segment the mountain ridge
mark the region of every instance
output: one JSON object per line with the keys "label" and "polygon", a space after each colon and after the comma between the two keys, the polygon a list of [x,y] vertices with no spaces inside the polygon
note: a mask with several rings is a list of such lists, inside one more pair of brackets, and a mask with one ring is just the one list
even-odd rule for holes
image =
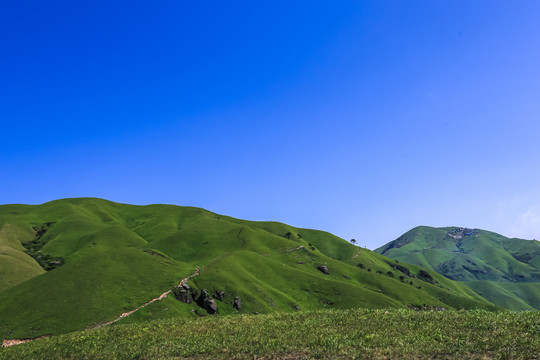
{"label": "mountain ridge", "polygon": [[440,273],[450,279],[464,282],[471,288],[489,300],[501,306],[517,310],[540,309],[540,242],[536,240],[527,240],[507,237],[490,231],[457,227],[440,227],[418,226],[403,234],[395,240],[384,245],[374,251],[397,260],[419,265]]}
{"label": "mountain ridge", "polygon": [[[169,205],[151,205],[141,206],[117,203],[95,198],[58,200],[40,205],[0,205],[0,229],[12,229],[8,238],[5,234],[0,238],[0,244],[6,244],[15,239],[25,251],[20,250],[18,255],[40,261],[46,271],[12,286],[0,289],[0,338],[20,338],[63,333],[110,321],[171,289],[197,266],[201,266],[201,273],[189,281],[190,291],[169,296],[138,311],[120,322],[139,322],[151,319],[205,315],[212,300],[219,314],[303,311],[331,308],[404,308],[408,306],[429,307],[498,309],[464,285],[447,279],[436,273],[429,273],[414,265],[402,264],[368,250],[359,248],[329,233],[317,230],[297,228],[279,222],[256,222],[232,218],[198,208]],[[237,297],[241,300],[241,310],[234,306]]]}

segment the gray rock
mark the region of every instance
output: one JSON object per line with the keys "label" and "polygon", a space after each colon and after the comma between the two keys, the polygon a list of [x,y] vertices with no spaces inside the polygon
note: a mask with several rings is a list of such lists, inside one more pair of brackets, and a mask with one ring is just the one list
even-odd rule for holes
{"label": "gray rock", "polygon": [[227,294],[223,291],[215,290],[215,292],[213,296],[216,299],[220,301],[223,301],[226,295]]}
{"label": "gray rock", "polygon": [[203,302],[202,306],[209,314],[213,314],[217,312],[217,305],[215,300],[210,298],[206,298]]}
{"label": "gray rock", "polygon": [[325,274],[329,275],[329,270],[327,266],[325,265],[320,265],[316,268]]}
{"label": "gray rock", "polygon": [[242,303],[239,297],[235,297],[235,299],[232,304],[233,306],[236,310],[240,310],[242,306]]}
{"label": "gray rock", "polygon": [[217,305],[214,299],[210,298],[206,289],[202,289],[201,293],[197,299],[197,304],[204,309],[210,314],[213,314],[217,312]]}
{"label": "gray rock", "polygon": [[174,292],[176,299],[187,304],[189,304],[193,303],[194,300],[191,292],[187,290],[181,288],[174,291]]}
{"label": "gray rock", "polygon": [[204,299],[208,298],[208,291],[207,293],[206,289],[202,289],[200,297],[201,300],[206,300]]}

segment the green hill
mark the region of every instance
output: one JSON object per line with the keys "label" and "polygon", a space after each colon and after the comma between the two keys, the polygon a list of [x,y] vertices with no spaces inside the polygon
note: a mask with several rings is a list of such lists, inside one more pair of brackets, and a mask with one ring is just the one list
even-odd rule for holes
{"label": "green hill", "polygon": [[21,244],[22,239],[32,239],[32,232],[25,228],[18,227],[10,224],[6,224],[0,228],[0,291],[7,289],[38,275],[45,273],[45,271],[32,257],[24,252],[25,248]]}
{"label": "green hill", "polygon": [[465,282],[468,286],[487,299],[500,306],[515,310],[525,310],[540,309],[540,242],[533,240],[525,240],[505,237],[495,233],[483,230],[452,227],[438,228],[422,226],[413,229],[391,242],[374,251],[400,261],[416,264],[437,272],[451,279]]}
{"label": "green hill", "polygon": [[[429,307],[497,309],[493,305],[461,283],[452,281],[434,272],[427,272],[418,266],[399,263],[374,252],[359,248],[326,232],[297,228],[275,222],[251,222],[220,215],[198,208],[163,205],[138,206],[115,203],[99,199],[82,198],[58,200],[41,205],[0,205],[0,243],[12,250],[5,252],[6,264],[0,295],[0,338],[26,338],[49,334],[57,334],[95,326],[114,320],[121,314],[135,309],[176,286],[199,266],[201,272],[189,280],[189,288],[176,288],[174,293],[124,318],[121,322],[136,322],[162,318],[207,316],[212,310],[207,304],[214,301],[218,314],[290,312],[321,309]],[[23,260],[27,267],[18,266]],[[204,288],[209,296],[202,296]]]}

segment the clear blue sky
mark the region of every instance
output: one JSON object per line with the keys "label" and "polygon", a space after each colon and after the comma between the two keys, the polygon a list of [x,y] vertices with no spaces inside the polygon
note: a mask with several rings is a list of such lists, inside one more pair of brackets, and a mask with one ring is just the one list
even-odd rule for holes
{"label": "clear blue sky", "polygon": [[15,1],[0,3],[0,203],[41,203],[59,198],[89,196],[136,204],[163,203],[197,206],[239,218],[282,221],[296,226],[323,229],[375,249],[417,225],[456,225],[489,229],[510,236],[540,239],[540,1],[264,1]]}

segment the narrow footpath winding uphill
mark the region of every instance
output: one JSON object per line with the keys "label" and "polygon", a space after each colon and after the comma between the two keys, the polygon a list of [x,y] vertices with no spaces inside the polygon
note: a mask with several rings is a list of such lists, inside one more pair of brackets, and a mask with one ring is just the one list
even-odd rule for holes
{"label": "narrow footpath winding uphill", "polygon": [[[159,296],[153,299],[133,310],[123,313],[115,319],[108,322],[91,326],[86,329],[95,329],[111,325],[129,316],[143,308],[153,303],[161,300],[167,297],[174,289],[170,289]],[[24,343],[48,337],[50,336],[39,336],[41,337],[26,339],[3,339],[2,347],[7,347]],[[186,277],[180,281],[178,285],[175,286],[176,289],[184,285],[192,278],[199,275],[201,267],[197,266],[194,273]]]}
{"label": "narrow footpath winding uphill", "polygon": [[[105,327],[117,322],[129,316],[143,308],[144,308],[153,303],[161,300],[167,297],[173,290],[173,288],[161,294],[159,297],[153,299],[133,310],[126,312],[122,313],[119,317],[111,321],[101,324],[94,325],[89,327],[89,329]],[[183,279],[179,283],[179,284],[174,287],[178,288],[184,285],[192,278],[200,274],[200,268],[201,267],[197,266],[194,273]]]}

